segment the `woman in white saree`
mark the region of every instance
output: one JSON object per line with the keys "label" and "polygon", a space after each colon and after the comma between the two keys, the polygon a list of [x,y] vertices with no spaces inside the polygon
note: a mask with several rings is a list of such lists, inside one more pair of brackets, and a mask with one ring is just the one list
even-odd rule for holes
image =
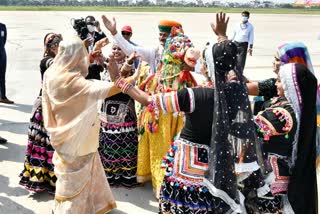
{"label": "woman in white saree", "polygon": [[57,55],[52,65],[45,74],[43,85],[43,109],[44,125],[50,134],[52,146],[56,149],[52,160],[55,165],[55,173],[57,177],[54,213],[74,213],[78,214],[105,213],[116,207],[116,204],[111,191],[102,166],[97,150],[99,141],[98,138],[100,125],[98,114],[99,104],[106,98],[120,92],[113,87],[113,83],[104,82],[96,80],[87,80],[84,78],[88,75],[89,57],[87,51],[82,41],[79,38],[75,37],[71,39],[65,39],[61,44]]}

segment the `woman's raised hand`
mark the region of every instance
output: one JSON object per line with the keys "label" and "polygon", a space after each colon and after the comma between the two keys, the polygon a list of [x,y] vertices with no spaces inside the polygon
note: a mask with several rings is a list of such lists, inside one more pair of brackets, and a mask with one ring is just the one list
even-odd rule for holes
{"label": "woman's raised hand", "polygon": [[135,81],[138,80],[139,77],[141,72],[142,61],[140,57],[139,59],[139,63],[138,66],[135,70],[135,73],[133,75]]}
{"label": "woman's raised hand", "polygon": [[229,17],[226,18],[226,14],[223,12],[218,12],[220,13],[216,13],[216,18],[215,23],[211,23],[211,27],[214,33],[219,37],[226,37],[227,25],[228,25]]}
{"label": "woman's raised hand", "polygon": [[112,35],[115,35],[117,32],[116,25],[116,21],[114,17],[113,16],[112,20],[108,19],[105,15],[102,15],[102,19],[105,27],[109,30]]}
{"label": "woman's raised hand", "polygon": [[84,38],[83,42],[86,48],[87,48],[93,44],[94,40],[92,37],[89,37],[85,39]]}
{"label": "woman's raised hand", "polygon": [[135,81],[139,78],[140,74],[141,67],[141,63],[142,63],[140,55],[138,55],[135,51],[128,57],[127,61],[130,65],[131,64],[135,61],[133,60],[139,59],[139,63],[137,68],[135,69],[135,73],[131,76],[133,76]]}
{"label": "woman's raised hand", "polygon": [[109,39],[106,37],[96,42],[94,46],[93,51],[99,51],[105,46],[108,44],[109,44]]}
{"label": "woman's raised hand", "polygon": [[119,70],[119,69],[113,55],[111,53],[108,58],[108,61],[106,65],[111,79],[113,81],[119,78],[120,77]]}
{"label": "woman's raised hand", "polygon": [[140,57],[135,50],[127,59],[127,61],[130,65],[131,64],[135,61],[134,60]]}

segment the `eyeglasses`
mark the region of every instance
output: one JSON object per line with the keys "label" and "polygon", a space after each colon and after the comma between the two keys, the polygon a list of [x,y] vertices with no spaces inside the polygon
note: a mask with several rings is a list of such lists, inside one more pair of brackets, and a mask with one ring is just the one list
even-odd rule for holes
{"label": "eyeglasses", "polygon": [[117,47],[113,47],[112,50],[117,51],[115,50],[121,51],[121,48]]}
{"label": "eyeglasses", "polygon": [[123,32],[121,32],[124,37],[125,35],[129,36],[133,33],[129,32],[121,31]]}

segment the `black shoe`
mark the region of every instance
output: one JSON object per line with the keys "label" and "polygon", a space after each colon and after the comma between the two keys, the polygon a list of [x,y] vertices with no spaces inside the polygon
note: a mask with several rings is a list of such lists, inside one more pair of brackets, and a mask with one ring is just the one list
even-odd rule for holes
{"label": "black shoe", "polygon": [[3,98],[3,100],[1,97],[0,102],[1,103],[10,104],[14,104],[14,101],[12,101],[7,98]]}
{"label": "black shoe", "polygon": [[3,139],[0,135],[0,144],[4,144],[8,142],[7,141],[4,137]]}

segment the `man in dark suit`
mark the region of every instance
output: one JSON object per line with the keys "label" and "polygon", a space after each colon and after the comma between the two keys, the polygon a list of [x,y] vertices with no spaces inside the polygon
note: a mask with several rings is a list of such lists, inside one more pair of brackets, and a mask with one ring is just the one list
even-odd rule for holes
{"label": "man in dark suit", "polygon": [[3,103],[9,104],[13,104],[14,102],[8,99],[6,96],[5,77],[7,60],[5,48],[5,46],[7,38],[7,30],[5,25],[1,23],[0,24],[0,102]]}
{"label": "man in dark suit", "polygon": [[106,36],[102,31],[100,27],[100,23],[98,21],[97,22],[93,16],[87,16],[85,19],[89,33],[92,37],[94,40],[93,45],[98,41],[106,37]]}
{"label": "man in dark suit", "polygon": [[[104,38],[106,38],[106,36],[102,31],[100,27],[100,23],[97,21],[96,21],[94,17],[89,15],[85,19],[86,25],[87,23],[87,28],[89,32],[89,35],[92,39],[93,37],[93,42],[88,48],[89,53],[91,53],[92,52],[95,45],[98,41]],[[100,71],[101,73],[104,69],[104,67],[103,66],[96,63],[92,63],[89,67],[89,73],[87,77],[85,78],[90,79],[100,79]]]}

